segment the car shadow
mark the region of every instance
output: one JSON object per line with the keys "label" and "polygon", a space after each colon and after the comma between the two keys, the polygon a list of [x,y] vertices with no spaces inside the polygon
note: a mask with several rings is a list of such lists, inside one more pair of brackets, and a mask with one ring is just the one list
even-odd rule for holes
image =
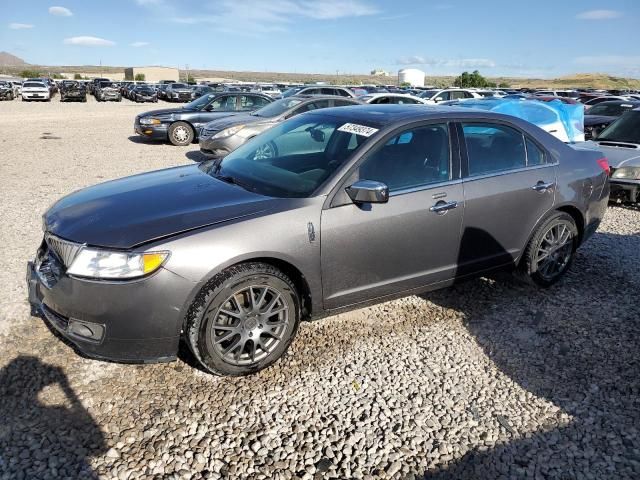
{"label": "car shadow", "polygon": [[[94,472],[89,463],[91,457],[103,454],[107,451],[105,437],[96,422],[83,406],[71,387],[65,374],[61,368],[45,363],[33,356],[18,356],[0,370],[0,420],[0,471],[5,473],[5,478],[82,478],[97,479],[98,475]],[[46,401],[42,398],[46,390]]]}
{"label": "car shadow", "polygon": [[198,150],[192,150],[194,151],[189,151],[185,153],[185,156],[190,160],[194,162],[199,163],[209,160],[211,159],[205,155]]}
{"label": "car shadow", "polygon": [[477,279],[455,285],[449,289],[426,294],[422,297],[442,307],[454,309],[463,314],[468,331],[500,371],[529,392],[552,403],[568,416],[568,420],[554,419],[543,427],[516,429],[528,415],[528,404],[522,400],[518,418],[501,416],[499,399],[491,399],[492,406],[480,415],[478,428],[482,429],[483,423],[498,420],[508,441],[497,442],[489,441],[475,447],[459,458],[426,472],[424,479],[572,478],[640,478],[640,382],[637,375],[640,370],[640,308],[635,294],[640,286],[637,272],[624,271],[630,266],[620,263],[619,252],[640,252],[640,235],[631,236],[596,233],[577,255],[572,269],[562,281],[547,290],[520,284],[517,280],[504,277],[493,280]]}

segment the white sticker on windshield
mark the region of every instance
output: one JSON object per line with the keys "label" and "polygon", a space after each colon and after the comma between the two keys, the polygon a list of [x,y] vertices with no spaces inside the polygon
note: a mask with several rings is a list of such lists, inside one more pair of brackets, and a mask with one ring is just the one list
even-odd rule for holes
{"label": "white sticker on windshield", "polygon": [[369,137],[378,132],[378,129],[366,126],[355,124],[350,123],[346,123],[338,129],[338,131],[350,133],[367,137]]}

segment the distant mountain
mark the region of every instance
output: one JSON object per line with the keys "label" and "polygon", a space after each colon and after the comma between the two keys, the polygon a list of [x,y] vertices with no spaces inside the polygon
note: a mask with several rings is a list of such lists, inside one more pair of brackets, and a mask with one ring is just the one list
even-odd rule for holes
{"label": "distant mountain", "polygon": [[28,65],[23,59],[3,51],[0,54],[0,66],[7,66]]}

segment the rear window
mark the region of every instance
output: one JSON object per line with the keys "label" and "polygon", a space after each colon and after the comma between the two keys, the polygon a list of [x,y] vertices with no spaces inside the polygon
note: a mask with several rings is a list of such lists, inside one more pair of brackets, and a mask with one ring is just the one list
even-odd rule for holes
{"label": "rear window", "polygon": [[46,88],[46,86],[44,84],[35,82],[27,82],[23,84],[23,87],[32,88]]}

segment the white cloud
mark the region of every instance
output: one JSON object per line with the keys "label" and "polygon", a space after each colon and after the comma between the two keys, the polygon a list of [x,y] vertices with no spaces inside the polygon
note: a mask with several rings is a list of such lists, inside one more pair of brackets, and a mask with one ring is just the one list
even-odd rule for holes
{"label": "white cloud", "polygon": [[138,48],[141,47],[149,46],[150,44],[149,42],[141,41],[137,41],[132,43],[131,42],[130,46]]}
{"label": "white cloud", "polygon": [[425,65],[433,67],[464,68],[492,68],[496,67],[496,63],[493,60],[482,58],[450,59],[434,59],[416,55],[417,56],[404,57],[397,60],[395,64],[402,65]]}
{"label": "white cloud", "polygon": [[86,46],[114,46],[115,42],[97,37],[89,36],[78,36],[64,39],[63,43],[67,45]]}
{"label": "white cloud", "polygon": [[64,7],[58,6],[53,6],[48,9],[48,10],[51,15],[58,16],[66,16],[64,17],[72,16],[73,14],[69,9]]}
{"label": "white cloud", "polygon": [[622,16],[622,13],[618,11],[601,9],[602,10],[592,10],[579,13],[575,18],[582,20],[605,20],[618,18]]}
{"label": "white cloud", "polygon": [[187,25],[206,24],[219,31],[229,33],[253,36],[272,32],[285,31],[296,19],[305,18],[316,20],[334,20],[343,18],[368,16],[380,13],[378,9],[367,0],[271,0],[267,2],[260,0],[222,0],[206,2],[197,16],[187,16],[181,15],[183,9],[175,6],[167,0],[136,0],[137,5],[152,8],[155,13],[170,22]]}
{"label": "white cloud", "polygon": [[10,23],[9,26],[10,29],[17,30],[26,29],[30,29],[34,28],[34,25],[30,24],[18,23]]}

